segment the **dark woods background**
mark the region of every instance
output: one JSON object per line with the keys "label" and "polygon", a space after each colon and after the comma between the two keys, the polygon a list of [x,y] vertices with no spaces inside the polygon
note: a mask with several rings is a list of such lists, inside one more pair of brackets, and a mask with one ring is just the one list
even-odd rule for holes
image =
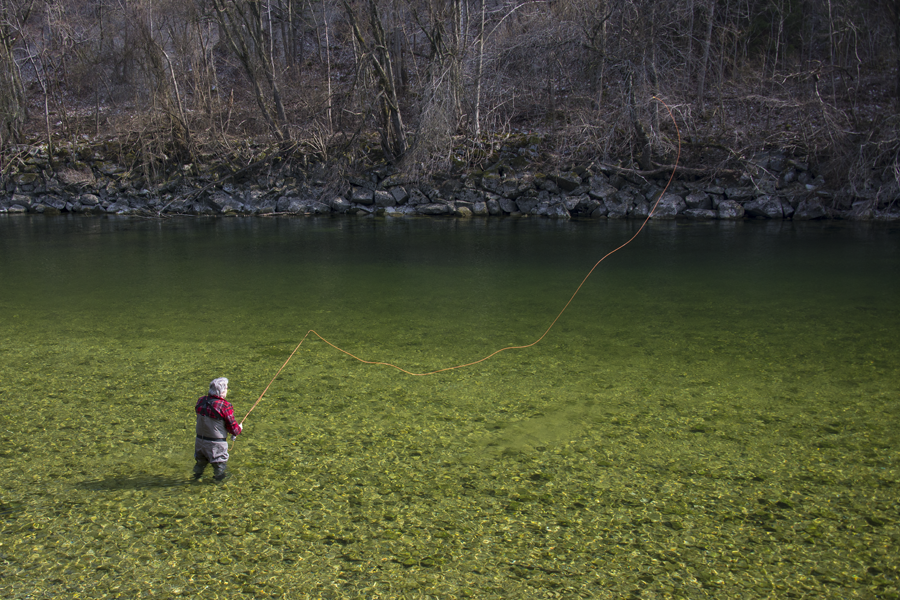
{"label": "dark woods background", "polygon": [[5,169],[23,149],[99,143],[161,175],[218,156],[237,162],[298,160],[348,171],[381,163],[412,177],[487,167],[498,144],[521,139],[521,159],[535,165],[593,158],[645,171],[673,161],[676,133],[657,96],[673,107],[685,146],[681,164],[711,172],[736,167],[760,151],[778,151],[813,164],[835,184],[861,189],[900,180],[900,130],[897,113],[900,81],[900,0],[2,0],[0,11],[0,148]]}

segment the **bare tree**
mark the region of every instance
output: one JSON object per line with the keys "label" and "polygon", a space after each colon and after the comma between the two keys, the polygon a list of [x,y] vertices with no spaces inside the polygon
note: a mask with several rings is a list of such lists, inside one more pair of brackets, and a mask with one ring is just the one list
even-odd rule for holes
{"label": "bare tree", "polygon": [[[272,132],[283,141],[290,140],[290,133],[284,107],[275,63],[272,4],[274,0],[212,0],[219,24],[232,50],[239,59],[245,74],[250,82],[262,117]],[[264,92],[264,87],[268,89],[268,93]]]}
{"label": "bare tree", "polygon": [[31,14],[34,6],[34,0],[23,0],[16,2],[11,0],[0,3],[0,149],[4,148],[6,144],[17,141],[27,117],[27,101],[22,83],[22,75],[14,54],[14,48],[21,37],[23,29]]}
{"label": "bare tree", "polygon": [[396,161],[402,158],[408,149],[407,133],[403,120],[395,73],[395,62],[375,0],[367,0],[365,9],[368,14],[368,37],[364,34],[355,10],[347,0],[343,0],[353,34],[373,70],[376,83],[376,94],[380,110],[380,131],[382,148],[388,160]]}

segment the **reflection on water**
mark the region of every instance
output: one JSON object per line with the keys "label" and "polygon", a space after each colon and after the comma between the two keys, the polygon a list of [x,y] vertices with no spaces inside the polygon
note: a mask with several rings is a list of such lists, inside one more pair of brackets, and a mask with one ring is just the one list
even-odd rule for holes
{"label": "reflection on water", "polygon": [[543,333],[596,260],[634,235],[639,223],[516,219],[194,219],[149,221],[116,218],[0,218],[0,597],[161,597],[244,594],[253,597],[685,597],[888,597],[897,593],[898,365],[900,230],[863,223],[652,222],[637,240],[598,268],[548,336],[534,348],[502,354],[476,367],[420,379],[358,363],[313,339],[308,340],[254,411],[228,465],[235,475],[224,485],[189,484],[193,445],[193,404],[213,377],[227,376],[238,417],[243,416],[299,340],[311,328],[354,354],[421,372],[478,359],[503,346],[530,343]]}

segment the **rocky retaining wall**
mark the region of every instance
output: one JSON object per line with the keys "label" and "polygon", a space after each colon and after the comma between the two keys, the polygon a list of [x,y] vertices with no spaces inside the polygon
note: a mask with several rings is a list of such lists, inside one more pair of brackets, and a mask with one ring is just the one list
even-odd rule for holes
{"label": "rocky retaining wall", "polygon": [[[0,213],[77,213],[155,216],[186,214],[190,215],[361,214],[450,216],[463,217],[482,216],[533,215],[554,218],[645,218],[659,197],[653,219],[734,220],[747,218],[808,220],[828,218],[900,221],[900,196],[893,182],[862,196],[828,190],[823,177],[812,172],[806,165],[773,153],[758,157],[735,182],[675,181],[659,199],[668,178],[647,179],[621,168],[597,165],[549,173],[541,173],[500,163],[489,170],[425,183],[407,181],[399,176],[374,171],[364,178],[351,178],[333,186],[302,173],[276,177],[261,177],[241,183],[212,184],[200,177],[181,177],[152,187],[120,165],[97,156],[73,156],[51,164],[34,149],[13,168],[7,168],[0,196]],[[346,190],[341,195],[327,191],[335,189]]]}

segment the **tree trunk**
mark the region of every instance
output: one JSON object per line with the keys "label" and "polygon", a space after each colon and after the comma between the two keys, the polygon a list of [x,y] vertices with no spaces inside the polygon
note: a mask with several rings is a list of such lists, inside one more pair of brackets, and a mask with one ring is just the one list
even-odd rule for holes
{"label": "tree trunk", "polygon": [[709,61],[710,50],[713,32],[715,3],[715,0],[709,0],[707,7],[707,23],[706,34],[704,38],[703,52],[699,71],[698,90],[698,99],[702,107],[704,103],[705,95],[705,87],[706,77]]}
{"label": "tree trunk", "polygon": [[27,118],[27,104],[22,85],[21,74],[13,56],[11,48],[5,35],[0,41],[0,151],[7,143],[15,143],[18,139],[22,128]]}
{"label": "tree trunk", "polygon": [[369,0],[369,15],[372,39],[371,46],[367,41],[359,28],[356,16],[348,2],[344,0],[344,5],[350,20],[351,29],[361,48],[369,54],[379,87],[378,95],[381,106],[381,114],[382,128],[381,133],[382,147],[388,160],[395,162],[402,158],[408,148],[407,138],[399,103],[393,64],[393,59],[375,1]]}

